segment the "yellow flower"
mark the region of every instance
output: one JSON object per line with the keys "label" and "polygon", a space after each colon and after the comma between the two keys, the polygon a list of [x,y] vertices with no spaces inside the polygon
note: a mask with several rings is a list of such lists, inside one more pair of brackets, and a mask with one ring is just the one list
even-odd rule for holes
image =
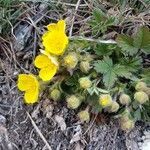
{"label": "yellow flower", "polygon": [[104,108],[111,106],[112,102],[113,102],[111,96],[108,94],[102,94],[99,99],[99,104]]}
{"label": "yellow flower", "polygon": [[31,74],[27,75],[29,74],[20,74],[18,77],[18,83],[17,85],[19,90],[21,91],[25,91],[24,100],[25,98],[25,103],[32,104],[38,101],[39,89],[39,83],[35,76]]}
{"label": "yellow flower", "polygon": [[51,80],[56,73],[58,68],[58,64],[56,59],[53,57],[49,55],[39,54],[41,55],[38,55],[35,59],[34,63],[36,67],[40,69],[39,76],[43,81],[47,81]]}
{"label": "yellow flower", "polygon": [[50,24],[47,26],[48,30],[42,37],[43,42],[42,42],[44,46],[46,51],[52,54],[57,55],[62,55],[64,53],[65,49],[68,44],[68,38],[65,33],[65,29],[66,25],[64,20],[59,20],[61,21],[57,21],[59,22],[55,24],[55,23]]}

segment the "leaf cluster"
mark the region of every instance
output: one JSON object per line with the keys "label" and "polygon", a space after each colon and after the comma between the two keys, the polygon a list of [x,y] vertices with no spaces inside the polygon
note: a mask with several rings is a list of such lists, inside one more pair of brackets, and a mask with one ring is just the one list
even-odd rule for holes
{"label": "leaf cluster", "polygon": [[150,32],[148,28],[146,27],[142,27],[140,28],[139,28],[137,33],[133,36],[131,37],[127,35],[124,35],[122,34],[117,37],[117,42],[118,46],[120,46],[125,55],[129,55],[133,56],[135,54],[140,50],[144,53],[146,54],[150,54]]}
{"label": "leaf cluster", "polygon": [[116,24],[116,20],[115,17],[106,16],[108,15],[101,10],[102,9],[95,8],[95,10],[93,12],[92,18],[90,22],[90,25],[92,28],[93,35],[97,36],[101,34],[101,33],[103,34],[108,30],[106,29]]}
{"label": "leaf cluster", "polygon": [[[150,119],[149,102],[147,102],[142,105],[141,105],[137,102],[134,100],[135,86],[137,82],[141,81],[145,82],[149,87],[150,83],[150,70],[148,66],[146,67],[148,68],[143,68],[144,57],[142,56],[148,56],[150,53],[150,32],[148,28],[146,27],[140,27],[135,34],[131,36],[122,34],[118,35],[117,40],[116,38],[117,44],[96,44],[96,46],[94,46],[94,51],[97,56],[97,60],[93,63],[94,68],[98,75],[101,79],[101,83],[100,86],[105,89],[106,89],[115,95],[118,93],[119,96],[121,92],[122,93],[127,93],[129,94],[131,99],[131,103],[128,107],[130,114],[131,112],[130,117],[136,121],[136,120],[140,120],[149,121]],[[122,107],[121,110],[124,109],[123,110],[127,107]]]}
{"label": "leaf cluster", "polygon": [[130,37],[126,35],[118,35],[117,40],[117,45],[107,44],[97,44],[95,49],[94,50],[96,54],[100,57],[100,60],[95,61],[94,66],[95,69],[97,73],[101,73],[103,76],[103,82],[106,88],[109,89],[113,87],[115,83],[115,82],[119,82],[119,79],[122,78],[126,81],[125,79],[136,80],[140,77],[139,73],[142,69],[142,59],[141,54],[149,54],[150,52],[150,32],[147,27],[141,27],[136,34],[132,37]]}

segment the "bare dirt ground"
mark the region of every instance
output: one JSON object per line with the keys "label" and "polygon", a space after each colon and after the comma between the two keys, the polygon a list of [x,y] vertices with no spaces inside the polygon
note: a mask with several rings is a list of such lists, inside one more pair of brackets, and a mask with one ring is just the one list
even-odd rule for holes
{"label": "bare dirt ground", "polygon": [[[59,4],[61,9],[59,11],[55,9],[50,9],[47,7],[52,7],[45,4],[37,3],[25,3],[21,6],[27,11],[19,16],[17,24],[11,28],[10,34],[6,37],[0,38],[0,115],[0,150],[46,150],[51,148],[53,150],[105,150],[139,150],[138,142],[142,141],[143,131],[146,127],[144,123],[138,123],[132,131],[128,133],[123,132],[119,127],[117,120],[110,119],[106,119],[102,116],[92,116],[89,123],[82,124],[78,119],[76,115],[77,111],[69,110],[66,106],[65,102],[57,104],[49,99],[43,94],[39,103],[32,106],[26,106],[23,102],[22,96],[17,89],[16,84],[18,74],[24,72],[36,72],[33,65],[33,60],[38,51],[39,40],[42,32],[43,25],[46,25],[49,19],[56,20],[61,17],[66,18],[69,20],[73,18],[73,23],[69,22],[68,29],[68,34],[73,35],[78,35],[80,33],[88,34],[86,27],[86,23],[89,18],[89,14],[91,13],[92,5],[83,1],[82,3],[73,5],[73,3],[63,4]],[[73,14],[75,14],[75,19]]]}

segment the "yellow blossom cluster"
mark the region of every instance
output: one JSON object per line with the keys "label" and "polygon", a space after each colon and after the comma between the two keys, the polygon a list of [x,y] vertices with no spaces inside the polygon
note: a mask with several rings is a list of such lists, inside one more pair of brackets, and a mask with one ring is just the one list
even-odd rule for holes
{"label": "yellow blossom cluster", "polygon": [[[66,25],[64,20],[61,20],[56,23],[52,23],[47,26],[47,31],[43,34],[42,39],[42,43],[44,47],[44,50],[41,50],[41,54],[40,54],[35,58],[34,65],[39,69],[40,69],[39,73],[39,77],[44,81],[50,81],[54,76],[57,72],[59,67],[59,64],[57,60],[57,57],[63,54],[68,44],[68,38],[65,32]],[[29,74],[20,74],[18,78],[18,89],[25,92],[24,99],[25,99],[25,103],[32,104],[38,101],[39,89],[39,84],[38,80],[35,75]]]}

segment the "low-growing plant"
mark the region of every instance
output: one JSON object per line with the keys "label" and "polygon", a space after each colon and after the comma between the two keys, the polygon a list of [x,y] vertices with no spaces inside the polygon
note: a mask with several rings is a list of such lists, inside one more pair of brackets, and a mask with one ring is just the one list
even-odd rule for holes
{"label": "low-growing plant", "polygon": [[[83,41],[79,40],[71,40],[66,36],[65,29],[66,24],[64,20],[61,20],[56,23],[52,23],[47,26],[47,30],[42,37],[42,43],[45,49],[40,50],[40,54],[34,59],[34,64],[38,69],[40,75],[36,76],[31,74],[20,74],[18,80],[18,87],[20,90],[25,92],[24,99],[27,104],[31,104],[38,102],[42,89],[49,88],[48,91],[47,97],[57,102],[66,101],[67,107],[71,109],[79,109],[78,117],[83,121],[89,121],[90,117],[90,113],[105,113],[113,115],[120,118],[121,129],[128,130],[134,127],[135,121],[139,120],[150,121],[150,103],[149,99],[150,93],[150,72],[149,68],[143,68],[143,56],[150,54],[150,30],[146,27],[140,27],[137,32],[137,33],[131,36],[122,34],[118,35],[115,42],[111,43],[107,43],[89,42],[83,39]],[[80,107],[86,107],[80,113]]]}

